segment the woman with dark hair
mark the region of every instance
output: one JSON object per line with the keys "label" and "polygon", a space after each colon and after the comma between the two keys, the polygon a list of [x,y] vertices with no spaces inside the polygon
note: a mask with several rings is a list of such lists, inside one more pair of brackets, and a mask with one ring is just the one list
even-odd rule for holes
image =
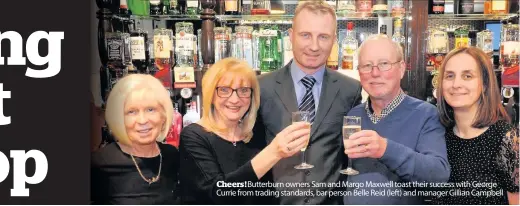
{"label": "woman with dark hair", "polygon": [[449,182],[454,184],[445,195],[435,200],[437,204],[519,204],[519,152],[518,129],[509,123],[510,119],[501,103],[501,99],[497,82],[490,60],[482,50],[474,47],[466,47],[452,50],[446,57],[440,69],[440,75],[438,93],[438,106],[442,123],[446,128],[445,135],[451,172]]}

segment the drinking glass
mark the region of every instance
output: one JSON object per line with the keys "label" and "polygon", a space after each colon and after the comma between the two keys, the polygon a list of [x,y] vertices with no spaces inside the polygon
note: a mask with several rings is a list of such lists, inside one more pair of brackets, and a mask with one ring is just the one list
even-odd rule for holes
{"label": "drinking glass", "polygon": [[[297,112],[293,112],[292,115],[292,123],[300,122],[304,122],[308,123],[309,131],[311,127],[310,118],[310,113],[306,111],[299,111]],[[306,163],[305,157],[305,153],[307,146],[309,142],[309,137],[306,142],[305,145],[305,147],[301,148],[300,152],[301,152],[303,158],[302,159],[302,163],[293,167],[296,169],[309,169],[314,167],[313,165]]]}
{"label": "drinking glass", "polygon": [[[361,117],[353,116],[344,116],[342,132],[343,137],[343,141],[344,141],[348,140],[351,135],[359,131],[361,131]],[[342,174],[349,175],[356,175],[360,173],[356,170],[352,168],[352,162],[351,158],[348,158],[348,165],[346,169],[340,170],[341,175]]]}

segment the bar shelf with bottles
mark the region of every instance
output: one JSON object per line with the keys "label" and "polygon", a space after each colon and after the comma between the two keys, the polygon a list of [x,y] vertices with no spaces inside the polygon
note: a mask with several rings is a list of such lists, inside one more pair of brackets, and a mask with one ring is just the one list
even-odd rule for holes
{"label": "bar shelf with bottles", "polygon": [[446,54],[455,48],[469,46],[475,46],[481,49],[487,53],[494,67],[498,82],[503,97],[502,101],[506,107],[510,107],[509,112],[514,122],[518,123],[519,119],[518,115],[519,111],[518,104],[520,100],[518,95],[519,79],[518,67],[520,48],[519,14],[518,1],[503,0],[497,1],[492,0],[480,1],[474,1],[462,0],[453,2],[448,6],[449,10],[444,9],[448,1],[432,0],[430,3],[430,13],[428,17],[428,27],[425,33],[426,38],[424,42],[425,47],[424,54],[424,63],[426,71],[430,73],[426,81],[427,87],[426,86],[427,101],[433,104],[437,104],[436,95],[436,90],[438,86],[438,78],[440,78],[438,70]]}

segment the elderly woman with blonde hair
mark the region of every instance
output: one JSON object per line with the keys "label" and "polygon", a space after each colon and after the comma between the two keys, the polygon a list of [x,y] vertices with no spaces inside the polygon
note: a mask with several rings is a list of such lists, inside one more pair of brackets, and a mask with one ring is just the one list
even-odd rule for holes
{"label": "elderly woman with blonde hair", "polygon": [[177,204],[177,172],[179,167],[178,152],[176,148],[170,145],[161,143],[169,131],[172,119],[173,108],[169,93],[155,77],[149,75],[133,74],[120,79],[112,90],[108,98],[106,108],[106,119],[108,126],[117,142],[107,145],[92,155],[91,190],[92,204]]}
{"label": "elderly woman with blonde hair", "polygon": [[[260,100],[260,89],[255,73],[249,65],[244,61],[232,58],[227,58],[216,62],[205,74],[202,81],[203,103],[203,114],[201,120],[184,128],[181,133],[179,150],[182,166],[179,171],[179,176],[181,188],[181,204],[276,204],[273,191],[266,182],[272,180],[268,171],[280,160],[300,152],[309,139],[310,127],[309,123],[295,123],[283,130],[267,146],[264,138],[252,138],[252,132],[255,122]],[[245,182],[264,185],[246,185]]]}

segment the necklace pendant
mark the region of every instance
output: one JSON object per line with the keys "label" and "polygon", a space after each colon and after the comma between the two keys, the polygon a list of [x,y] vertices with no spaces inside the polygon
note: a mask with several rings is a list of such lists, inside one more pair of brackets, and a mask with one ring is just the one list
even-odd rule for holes
{"label": "necklace pendant", "polygon": [[233,146],[237,147],[236,146],[236,142],[233,142]]}

